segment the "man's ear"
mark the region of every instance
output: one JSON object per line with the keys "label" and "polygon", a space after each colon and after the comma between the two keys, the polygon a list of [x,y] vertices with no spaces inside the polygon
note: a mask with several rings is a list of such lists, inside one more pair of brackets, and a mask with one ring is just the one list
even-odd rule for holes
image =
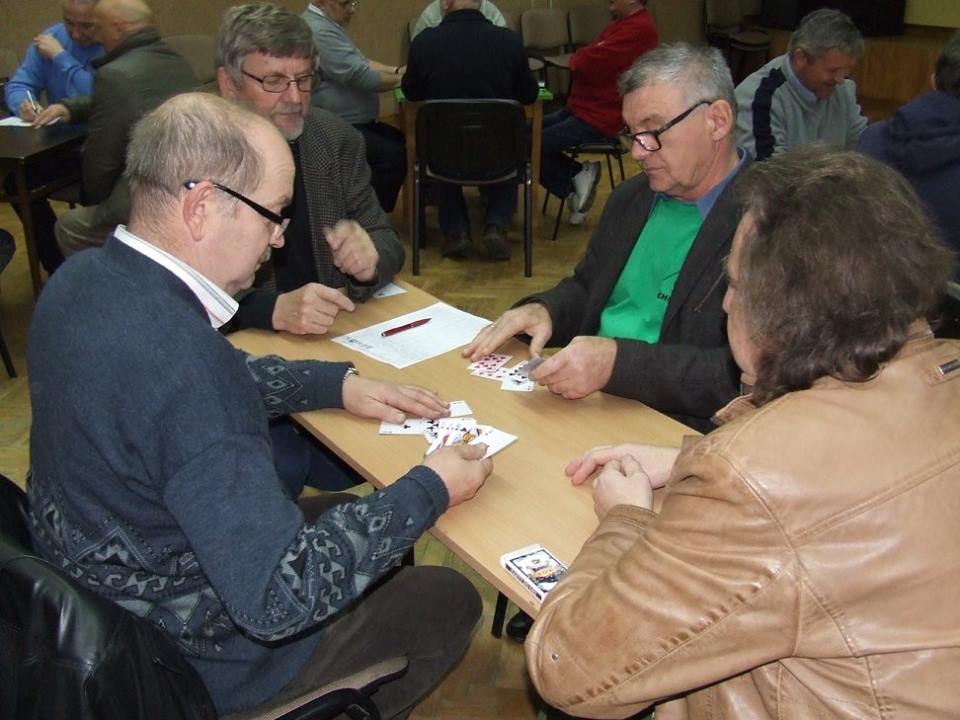
{"label": "man's ear", "polygon": [[216,75],[217,83],[220,94],[225,98],[233,100],[237,99],[238,95],[238,89],[224,67],[217,67]]}
{"label": "man's ear", "polygon": [[727,100],[719,99],[710,104],[707,109],[707,118],[710,125],[712,139],[718,140],[733,132],[733,119],[734,115],[732,107]]}
{"label": "man's ear", "polygon": [[181,203],[181,214],[184,224],[188,228],[192,241],[198,242],[203,239],[208,224],[212,217],[212,213],[216,211],[213,193],[215,189],[209,181],[202,181],[187,191]]}

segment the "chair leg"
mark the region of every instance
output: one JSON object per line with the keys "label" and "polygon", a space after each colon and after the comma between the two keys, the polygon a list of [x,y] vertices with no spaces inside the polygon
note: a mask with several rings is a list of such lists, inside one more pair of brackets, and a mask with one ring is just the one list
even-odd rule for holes
{"label": "chair leg", "polygon": [[3,363],[10,378],[16,378],[17,374],[10,354],[1,330],[0,331],[0,355],[2,355]]}
{"label": "chair leg", "polygon": [[560,201],[555,221],[552,237],[551,239],[555,242],[557,240],[558,230],[560,223],[563,211],[567,203],[567,197],[558,198]]}
{"label": "chair leg", "polygon": [[605,153],[607,167],[608,171],[608,175],[610,186],[611,192],[615,186],[614,181],[612,159],[610,153]]}
{"label": "chair leg", "polygon": [[420,236],[422,231],[423,215],[423,209],[422,188],[419,167],[419,162],[414,165],[414,190],[413,227],[412,238],[410,239],[412,252],[412,274],[418,277],[420,268]]}
{"label": "chair leg", "polygon": [[498,592],[493,621],[491,629],[491,634],[496,638],[500,638],[502,634],[508,602],[507,597],[502,593]]}
{"label": "chair leg", "polygon": [[525,174],[524,191],[524,273],[525,277],[532,277],[532,243],[533,239],[532,234],[532,177],[532,172],[528,163]]}
{"label": "chair leg", "polygon": [[625,174],[623,161],[623,157],[622,153],[617,155],[617,159],[619,166],[621,181],[622,183],[625,179]]}

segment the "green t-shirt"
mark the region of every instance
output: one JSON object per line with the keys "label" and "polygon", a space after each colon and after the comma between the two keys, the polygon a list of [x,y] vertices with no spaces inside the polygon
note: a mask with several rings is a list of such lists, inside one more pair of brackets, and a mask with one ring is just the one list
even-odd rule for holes
{"label": "green t-shirt", "polygon": [[679,272],[702,223],[702,219],[696,203],[688,203],[665,196],[658,196],[653,209],[609,298],[600,318],[599,336],[631,339],[654,343],[658,341],[665,312]]}

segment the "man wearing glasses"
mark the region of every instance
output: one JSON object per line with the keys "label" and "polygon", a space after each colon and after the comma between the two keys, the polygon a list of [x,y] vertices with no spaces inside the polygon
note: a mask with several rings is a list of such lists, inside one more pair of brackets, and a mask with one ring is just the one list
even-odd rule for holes
{"label": "man wearing glasses", "polygon": [[50,281],[37,304],[30,333],[29,372],[34,422],[29,492],[34,549],[87,587],[159,627],[200,674],[220,717],[239,710],[273,707],[386,658],[407,655],[408,674],[378,689],[375,700],[385,717],[402,717],[462,656],[481,611],[479,595],[468,580],[447,567],[410,567],[392,572],[414,541],[450,507],[473,497],[493,467],[481,446],[440,449],[379,493],[332,507],[328,496],[315,496],[295,505],[282,491],[273,465],[266,416],[307,409],[340,408],[360,418],[402,420],[406,415],[436,417],[448,414],[446,403],[429,390],[361,377],[346,363],[250,356],[236,349],[216,331],[237,308],[232,296],[251,285],[257,265],[284,243],[281,212],[294,193],[294,161],[284,139],[270,122],[209,93],[179,94],[146,117],[133,130],[126,171],[133,203],[129,225],[118,227],[104,246],[73,257]]}
{"label": "man wearing glasses", "polygon": [[368,58],[357,48],[345,30],[357,10],[358,0],[311,0],[302,16],[310,26],[317,49],[320,75],[313,89],[312,103],[335,114],[358,129],[364,137],[367,161],[371,169],[373,186],[382,207],[386,212],[392,212],[406,173],[406,156],[403,135],[396,127],[378,121],[379,109],[378,93],[398,87],[405,67],[398,65],[387,65]]}
{"label": "man wearing glasses", "polygon": [[732,181],[746,161],[746,154],[736,149],[732,136],[736,115],[730,73],[717,50],[679,45],[665,46],[644,55],[621,77],[625,139],[644,172],[619,185],[611,196],[585,254],[572,275],[552,289],[528,296],[478,335],[463,352],[474,359],[491,352],[515,334],[529,335],[531,355],[539,355],[545,346],[563,347],[531,373],[531,378],[568,399],[582,398],[598,390],[636,399],[700,431],[710,430],[712,414],[737,394],[738,377],[728,346],[721,304],[725,287],[723,266],[741,210],[731,192]]}

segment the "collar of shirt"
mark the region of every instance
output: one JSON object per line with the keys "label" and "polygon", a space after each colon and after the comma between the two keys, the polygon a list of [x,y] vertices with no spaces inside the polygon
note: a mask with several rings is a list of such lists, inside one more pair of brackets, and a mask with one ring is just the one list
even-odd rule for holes
{"label": "collar of shirt", "polygon": [[817,104],[818,100],[816,94],[805,86],[796,75],[791,62],[789,54],[785,54],[783,64],[786,77],[789,84],[795,91],[799,95],[801,99],[813,105]]}
{"label": "collar of shirt", "polygon": [[[702,220],[706,219],[720,195],[726,187],[743,167],[747,161],[748,153],[742,148],[737,146],[738,161],[734,168],[718,183],[705,194],[693,202],[697,207]],[[654,204],[662,198],[671,197],[665,193],[657,192],[654,200]],[[651,206],[651,213],[653,208],[653,203]]]}
{"label": "collar of shirt", "polygon": [[201,303],[208,314],[209,321],[214,328],[219,328],[231,319],[238,309],[238,303],[222,289],[196,270],[173,255],[131,233],[122,223],[116,228],[114,235],[118,240],[167,269],[185,283]]}
{"label": "collar of shirt", "polygon": [[323,10],[316,6],[311,2],[307,6],[307,11],[310,11],[319,15],[326,18],[327,17]]}

